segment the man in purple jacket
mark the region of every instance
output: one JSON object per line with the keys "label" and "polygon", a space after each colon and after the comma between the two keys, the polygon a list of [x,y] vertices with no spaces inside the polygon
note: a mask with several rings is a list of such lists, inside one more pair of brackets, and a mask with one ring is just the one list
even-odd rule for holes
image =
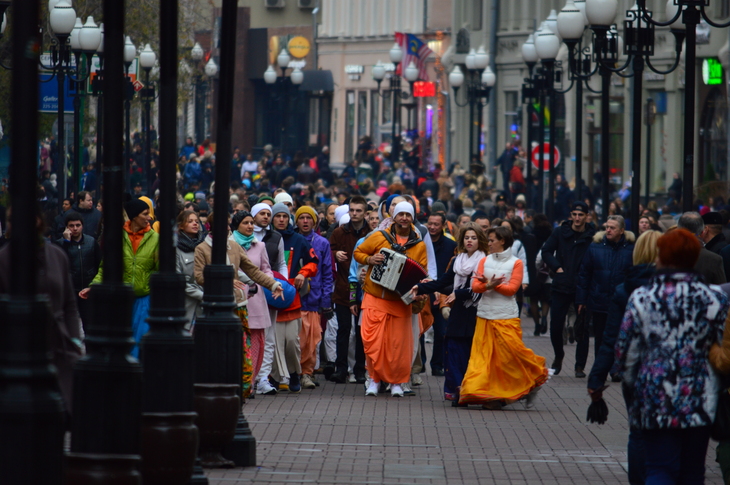
{"label": "man in purple jacket", "polygon": [[314,231],[318,222],[318,214],[311,206],[301,206],[295,214],[295,223],[300,234],[307,240],[319,259],[319,266],[317,274],[310,279],[308,294],[305,287],[300,290],[302,322],[300,333],[301,359],[302,374],[301,385],[303,389],[314,389],[316,385],[312,377],[317,359],[317,350],[322,338],[322,329],[320,324],[321,314],[328,320],[333,315],[331,296],[333,292],[333,280],[331,250],[329,242]]}

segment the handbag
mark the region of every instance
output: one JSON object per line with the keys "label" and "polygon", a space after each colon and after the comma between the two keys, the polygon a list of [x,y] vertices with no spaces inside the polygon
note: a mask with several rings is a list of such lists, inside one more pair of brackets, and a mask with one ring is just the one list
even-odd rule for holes
{"label": "handbag", "polygon": [[721,376],[720,381],[721,385],[717,403],[717,408],[715,418],[711,427],[711,437],[713,440],[720,441],[730,440],[730,376]]}

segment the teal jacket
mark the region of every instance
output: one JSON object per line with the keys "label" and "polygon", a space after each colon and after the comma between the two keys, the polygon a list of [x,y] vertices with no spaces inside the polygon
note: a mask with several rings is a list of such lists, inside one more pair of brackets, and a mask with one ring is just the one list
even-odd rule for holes
{"label": "teal jacket", "polygon": [[[149,283],[151,274],[159,270],[159,259],[158,255],[159,241],[159,235],[151,229],[143,235],[135,255],[129,236],[125,231],[123,234],[123,259],[124,269],[123,282],[132,286],[136,297],[143,297],[149,295],[150,291]],[[104,262],[102,261],[98,272],[91,284],[101,283],[103,276]]]}

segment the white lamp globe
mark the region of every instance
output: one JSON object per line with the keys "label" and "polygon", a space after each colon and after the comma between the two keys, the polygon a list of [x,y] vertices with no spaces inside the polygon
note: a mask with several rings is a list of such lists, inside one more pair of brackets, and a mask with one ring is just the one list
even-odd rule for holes
{"label": "white lamp globe", "polygon": [[579,9],[584,17],[584,25],[588,27],[589,23],[586,16],[586,0],[574,0],[574,2],[575,6]]}
{"label": "white lamp globe", "polygon": [[[677,14],[679,7],[678,5],[674,5],[674,0],[668,0],[666,6],[666,21],[672,20]],[[676,21],[669,26],[673,30],[686,30],[686,26],[682,21],[682,15],[679,15]]]}
{"label": "white lamp globe", "polygon": [[493,87],[496,82],[496,77],[494,73],[489,66],[487,66],[481,77],[482,84],[488,87]]}
{"label": "white lamp globe", "polygon": [[470,70],[474,70],[475,68],[476,52],[474,48],[471,48],[468,54],[465,59],[465,64],[467,69]]}
{"label": "white lamp globe", "polygon": [[298,66],[292,71],[291,78],[292,84],[296,85],[300,85],[302,82],[304,77],[303,73]]}
{"label": "white lamp globe", "polygon": [[270,65],[267,69],[264,74],[264,79],[267,84],[273,84],[276,82],[277,78],[277,74],[272,65]]}
{"label": "white lamp globe", "polygon": [[148,42],[140,53],[139,58],[140,65],[143,69],[147,70],[151,69],[154,65],[156,61],[156,55]]}
{"label": "white lamp globe", "polygon": [[601,26],[608,26],[614,23],[618,10],[618,0],[586,0],[586,16],[590,25]]}
{"label": "white lamp globe", "polygon": [[389,52],[390,59],[392,63],[397,64],[398,64],[402,61],[403,57],[403,52],[399,45],[396,43],[394,43]]}
{"label": "white lamp globe", "polygon": [[204,56],[204,52],[202,48],[199,43],[196,42],[191,50],[191,56],[192,60],[197,61],[195,62],[202,60],[203,56]]}
{"label": "white lamp globe", "polygon": [[522,46],[522,54],[523,60],[527,63],[536,63],[539,59],[534,42],[534,34],[530,34],[526,42]]}
{"label": "white lamp globe", "polygon": [[484,70],[488,65],[489,61],[489,57],[485,50],[484,46],[480,46],[475,56],[474,61],[474,65],[477,70]]}
{"label": "white lamp globe", "polygon": [[578,8],[573,0],[567,0],[566,4],[557,17],[557,27],[561,38],[566,41],[577,41],[582,37],[585,27],[585,18],[583,14]]}
{"label": "white lamp globe", "polygon": [[3,13],[2,23],[0,25],[0,35],[4,35],[6,27],[7,27],[7,17],[5,13]]}
{"label": "white lamp globe", "polygon": [[286,49],[282,48],[282,49],[278,56],[277,57],[277,63],[280,69],[286,69],[288,66],[291,59]]}
{"label": "white lamp globe", "polygon": [[555,9],[551,9],[551,10],[548,17],[547,17],[545,21],[547,26],[554,34],[559,35],[557,23],[557,14]]}
{"label": "white lamp globe", "polygon": [[77,17],[75,21],[75,24],[70,36],[69,42],[73,51],[77,52],[81,50],[81,46],[79,37],[83,26],[81,19]]}
{"label": "white lamp globe", "polygon": [[406,79],[410,82],[414,82],[418,80],[419,71],[418,69],[413,61],[411,61],[405,71],[405,75]]}
{"label": "white lamp globe", "polygon": [[559,39],[547,26],[544,21],[539,32],[538,32],[535,41],[535,45],[538,57],[542,60],[553,60],[557,57],[561,43]]}
{"label": "white lamp globe", "polygon": [[100,55],[104,53],[104,23],[99,24],[100,41],[98,46],[97,47],[96,52]]}
{"label": "white lamp globe", "polygon": [[205,74],[209,77],[214,77],[218,72],[218,67],[212,57],[211,57],[208,62],[205,66]]}
{"label": "white lamp globe", "polygon": [[94,17],[89,16],[79,34],[79,42],[82,50],[86,52],[94,52],[101,48],[100,52],[103,52],[102,39],[102,30],[94,21]]}
{"label": "white lamp globe", "polygon": [[380,82],[381,81],[385,78],[385,68],[381,61],[378,61],[374,67],[373,65],[372,71],[373,79]]}
{"label": "white lamp globe", "polygon": [[464,75],[459,66],[460,65],[455,65],[449,75],[449,83],[452,88],[458,89],[463,85],[464,81]]}
{"label": "white lamp globe", "polygon": [[68,0],[59,0],[55,5],[50,12],[50,22],[52,31],[57,35],[69,35],[74,28],[76,18],[76,14],[71,4]]}
{"label": "white lamp globe", "polygon": [[124,62],[130,64],[133,62],[137,54],[136,48],[130,37],[126,36],[124,47]]}

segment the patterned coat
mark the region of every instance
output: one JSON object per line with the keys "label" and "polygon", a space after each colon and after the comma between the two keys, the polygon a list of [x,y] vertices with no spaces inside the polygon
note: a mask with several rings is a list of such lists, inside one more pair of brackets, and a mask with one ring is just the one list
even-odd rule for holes
{"label": "patterned coat", "polygon": [[708,362],[708,356],[711,345],[721,339],[725,319],[728,313],[729,298],[719,287],[706,285],[699,274],[661,271],[654,276],[649,284],[634,291],[629,300],[615,349],[617,369],[623,374],[624,391],[632,393],[629,406],[629,418],[631,426],[644,429],[690,428],[711,425],[714,419],[717,405],[718,381]]}

